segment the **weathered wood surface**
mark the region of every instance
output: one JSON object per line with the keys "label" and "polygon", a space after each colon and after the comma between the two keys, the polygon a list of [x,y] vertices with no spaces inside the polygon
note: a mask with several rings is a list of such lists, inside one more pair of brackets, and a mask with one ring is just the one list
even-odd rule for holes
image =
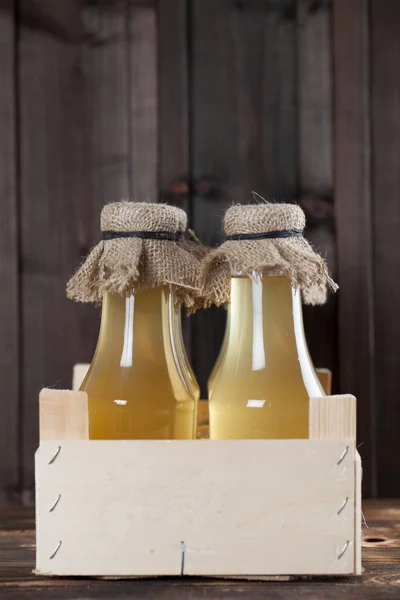
{"label": "weathered wood surface", "polygon": [[157,15],[154,1],[149,0],[145,2],[127,2],[128,57],[129,107],[128,121],[130,138],[130,194],[132,199],[136,201],[156,202],[158,198],[158,121],[157,68]]}
{"label": "weathered wood surface", "polygon": [[[340,286],[338,312],[339,344],[339,388],[358,397],[358,440],[361,445],[364,468],[363,486],[366,494],[377,495],[377,470],[376,425],[377,403],[381,404],[382,391],[376,396],[375,368],[376,362],[373,306],[375,293],[373,275],[372,247],[372,215],[370,181],[370,139],[368,127],[369,119],[369,76],[368,55],[369,51],[368,16],[368,2],[364,0],[337,0],[333,6],[333,61],[335,77],[334,91],[335,137],[335,196],[338,263],[338,276]],[[380,360],[387,360],[382,355]]]}
{"label": "weathered wood surface", "polygon": [[351,395],[337,395],[331,396],[327,395],[322,397],[310,398],[309,431],[309,439],[356,439],[356,398]]}
{"label": "weathered wood surface", "polygon": [[108,202],[121,200],[130,196],[130,171],[131,167],[129,115],[128,111],[129,85],[128,67],[130,54],[127,36],[127,15],[125,1],[119,1],[107,6],[97,3],[92,3],[86,7],[81,17],[84,24],[87,38],[83,47],[83,75],[87,81],[90,122],[90,164],[92,184],[92,195],[86,199],[81,218],[81,233],[82,255],[99,239],[99,209]]}
{"label": "weathered wood surface", "polygon": [[24,500],[31,503],[33,490],[33,457],[38,438],[38,414],[37,393],[45,383],[57,387],[69,387],[71,369],[76,360],[90,362],[98,332],[98,310],[92,306],[76,305],[65,298],[65,284],[82,259],[99,239],[99,212],[105,203],[133,196],[142,200],[156,200],[157,176],[156,12],[154,3],[130,3],[124,0],[112,3],[60,2],[56,4],[51,0],[21,0],[18,58],[20,157],[21,163],[20,188],[21,288],[22,292],[21,325],[24,332],[22,351],[22,399],[20,417],[21,478],[20,484]]}
{"label": "weathered wood surface", "polygon": [[[158,39],[158,136],[159,142],[158,196],[159,200],[178,206],[187,212],[189,228],[195,227],[192,216],[192,184],[190,174],[190,108],[189,65],[190,60],[188,23],[189,3],[185,0],[168,0],[168,2],[159,2],[157,11]],[[193,320],[183,315],[182,319],[184,339],[188,356],[191,360],[193,345],[192,326]]]}
{"label": "weathered wood surface", "polygon": [[[36,454],[37,571],[42,574],[114,576],[151,575],[247,575],[334,574],[360,573],[360,536],[355,534],[361,521],[360,510],[355,511],[360,495],[361,482],[355,485],[355,398],[351,396],[326,396],[312,399],[310,413],[310,440],[236,440],[208,443],[189,441],[124,441],[88,442],[87,393],[46,389],[40,393],[40,447]],[[336,559],[347,540],[352,545],[341,560]],[[54,559],[50,556],[60,539],[63,547]],[[239,480],[244,492],[235,494]],[[336,513],[346,497],[345,510]],[[135,489],[134,507],[131,500],[131,489]],[[58,497],[54,512],[48,509]],[[130,523],[127,539],[125,521]],[[104,476],[99,480],[98,464]],[[174,509],[171,513],[171,489]]]}
{"label": "weathered wood surface", "polygon": [[65,439],[84,440],[89,440],[88,398],[86,392],[78,391],[44,389],[40,391],[39,400],[39,406],[40,440],[61,440]]}
{"label": "weathered wood surface", "polygon": [[167,598],[180,600],[185,598],[246,599],[296,600],[301,597],[317,600],[349,598],[360,600],[397,599],[400,595],[400,500],[389,501],[366,501],[364,511],[369,528],[364,528],[363,561],[365,571],[360,578],[318,578],[311,580],[284,582],[257,582],[191,578],[178,578],[110,581],[82,578],[59,578],[51,579],[35,576],[32,572],[35,561],[35,543],[33,514],[29,511],[0,511],[0,596],[11,600],[38,599],[115,599]]}
{"label": "weathered wood surface", "polygon": [[159,3],[158,12],[158,62],[159,68],[158,91],[159,104],[158,109],[158,126],[160,162],[159,175],[159,196],[162,201],[167,201],[187,211],[190,220],[191,215],[191,193],[189,177],[190,168],[189,145],[189,39],[187,30],[188,4],[185,0],[171,0]]}
{"label": "weathered wood surface", "polygon": [[[400,441],[396,427],[400,328],[397,285],[399,206],[399,85],[398,81],[400,14],[398,0],[217,0],[0,0],[0,199],[3,219],[0,224],[0,377],[0,504],[33,499],[33,457],[38,435],[37,394],[43,385],[69,386],[72,364],[91,360],[98,331],[99,311],[92,307],[73,304],[64,298],[64,284],[87,251],[99,240],[98,214],[103,203],[133,196],[138,200],[161,198],[187,209],[191,225],[207,245],[221,242],[221,217],[231,201],[252,201],[252,188],[269,199],[299,200],[308,215],[308,237],[327,257],[340,285],[336,303],[304,311],[307,334],[315,364],[333,367],[335,393],[353,393],[358,399],[358,440],[363,458],[365,495],[400,495],[396,461]],[[205,397],[207,379],[223,337],[225,310],[209,309],[189,320],[188,350]]]}
{"label": "weathered wood surface", "polygon": [[17,129],[16,110],[17,94],[15,78],[15,50],[16,30],[15,21],[16,1],[6,0],[0,7],[0,204],[1,208],[0,229],[0,288],[1,292],[0,311],[0,372],[1,394],[4,399],[1,403],[0,434],[0,504],[11,499],[19,484],[18,426],[20,367],[19,359],[20,339],[19,306],[19,281],[18,276],[19,254],[17,228],[18,214],[17,167]]}
{"label": "weathered wood surface", "polygon": [[400,436],[393,417],[399,415],[398,399],[400,392],[399,364],[400,358],[400,314],[398,309],[400,292],[399,281],[394,274],[399,272],[400,190],[400,171],[398,166],[400,162],[400,81],[397,75],[400,65],[399,27],[400,23],[400,3],[395,0],[371,0],[370,5],[370,46],[372,50],[370,70],[371,74],[370,84],[371,88],[370,105],[371,139],[373,143],[373,151],[371,155],[372,187],[373,202],[371,223],[373,238],[373,254],[375,294],[374,301],[375,332],[376,388],[376,406],[373,416],[376,420],[375,430],[377,461],[377,486],[379,495],[386,497],[398,494],[399,480],[398,476],[400,449]]}
{"label": "weathered wood surface", "polygon": [[[92,187],[90,114],[88,100],[89,90],[83,62],[82,46],[76,42],[84,35],[78,3],[70,4],[72,13],[68,28],[71,38],[68,42],[55,32],[31,26],[29,21],[23,21],[19,29],[19,61],[18,78],[19,84],[20,174],[21,308],[21,325],[23,330],[22,367],[21,440],[22,488],[25,500],[30,502],[33,486],[33,457],[38,439],[38,411],[37,394],[45,381],[51,386],[66,387],[70,381],[72,366],[78,359],[76,351],[89,354],[94,342],[85,335],[85,316],[90,314],[85,307],[78,307],[65,298],[65,283],[81,259],[83,246],[85,252],[94,239],[87,236],[87,230],[91,225],[90,201]],[[49,20],[54,3],[43,0],[40,4]],[[29,0],[21,0],[20,5],[22,14],[28,15],[32,5]]]}
{"label": "weathered wood surface", "polygon": [[[112,576],[201,575],[302,575],[352,574],[356,571],[355,554],[355,449],[354,440],[339,439],[309,440],[238,440],[209,442],[180,440],[171,441],[153,440],[110,441],[42,440],[36,455],[37,569],[40,574]],[[52,557],[53,550],[61,540],[62,545],[56,556]],[[53,511],[48,510],[61,495],[61,500]],[[339,558],[340,552],[349,542],[348,550]],[[347,502],[342,512],[336,514],[346,498]],[[243,491],[237,494],[238,481]]]}
{"label": "weathered wood surface", "polygon": [[[337,275],[333,188],[333,130],[332,107],[333,73],[331,66],[332,57],[331,12],[331,4],[328,2],[319,4],[318,10],[311,10],[309,0],[297,0],[297,41],[298,123],[298,200],[305,211],[307,219],[306,237],[319,252],[326,257],[331,274],[335,280]],[[338,386],[337,349],[337,321],[336,317],[337,295],[330,294],[326,305],[321,307],[304,307],[304,320],[307,339],[311,354],[317,366],[325,366],[330,368],[334,375],[333,381],[335,392],[348,392]]]}
{"label": "weathered wood surface", "polygon": [[[264,0],[233,1],[229,0],[203,0],[191,2],[190,21],[191,45],[191,169],[193,181],[193,220],[196,232],[206,245],[216,246],[223,239],[221,218],[231,201],[245,203],[254,201],[252,191],[256,191],[270,201],[292,201],[297,189],[296,55],[295,43],[296,29],[295,2],[291,1],[279,6]],[[218,353],[224,330],[225,310],[212,309],[194,316],[193,322],[193,339],[202,339],[193,349],[194,364],[204,398],[206,391],[206,381]]]}

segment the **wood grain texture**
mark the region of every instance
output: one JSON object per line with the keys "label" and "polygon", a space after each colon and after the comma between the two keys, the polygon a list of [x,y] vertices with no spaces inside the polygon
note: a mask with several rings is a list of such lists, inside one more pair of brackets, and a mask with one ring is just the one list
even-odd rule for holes
{"label": "wood grain texture", "polygon": [[300,597],[306,597],[312,600],[339,599],[350,597],[355,600],[375,600],[379,598],[398,598],[400,571],[400,500],[388,501],[365,501],[363,508],[369,530],[364,527],[363,560],[365,570],[360,578],[325,578],[305,579],[289,583],[275,582],[266,583],[199,578],[174,578],[154,580],[127,580],[113,581],[78,578],[73,579],[45,578],[32,574],[35,558],[34,520],[32,510],[0,510],[0,591],[5,597],[15,600],[23,600],[27,598],[55,598],[59,600],[78,599],[89,596],[95,600],[117,598],[128,598],[138,599],[151,595],[163,598],[185,599],[189,596],[195,600],[210,596],[216,600],[244,598],[261,600],[267,597],[273,600],[296,600]]}
{"label": "wood grain texture", "polygon": [[87,0],[60,0],[56,2],[52,0],[26,0],[18,5],[18,23],[27,27],[33,30],[41,31],[66,43],[73,43],[80,40],[84,31],[83,24],[77,17],[83,4]]}
{"label": "wood grain texture", "polygon": [[[192,190],[189,149],[190,143],[189,110],[189,27],[188,2],[184,0],[168,0],[168,2],[159,2],[157,6],[158,80],[158,183],[159,199],[179,207],[186,211],[188,218],[188,226],[193,227],[191,194]],[[193,350],[192,320],[182,315],[183,335],[187,353],[190,360]]]}
{"label": "wood grain texture", "polygon": [[[187,211],[190,219],[191,206],[190,193],[189,118],[188,24],[188,3],[184,0],[170,0],[166,2],[160,2],[157,9],[158,37],[158,124],[159,146],[159,183],[161,200],[166,200]],[[173,187],[180,179],[182,186]]]}
{"label": "wood grain texture", "polygon": [[[340,390],[354,394],[358,400],[358,440],[364,468],[363,486],[365,495],[377,495],[376,391],[375,376],[374,285],[372,246],[372,221],[370,190],[370,138],[368,129],[369,115],[369,74],[368,57],[369,49],[367,16],[368,8],[366,0],[336,0],[333,4],[333,62],[335,79],[334,92],[335,122],[335,202],[339,292],[338,318],[340,369]],[[380,390],[379,403],[382,395]]]}
{"label": "wood grain texture", "polygon": [[231,3],[226,10],[227,31],[233,50],[233,85],[227,116],[230,120],[236,142],[233,148],[232,181],[240,195],[232,199],[244,202],[253,201],[250,191],[254,190],[270,201],[291,201],[297,187],[298,160],[296,100],[296,37],[295,2],[286,2],[287,12],[278,6],[272,7],[269,2],[257,2],[251,1],[240,4]]}
{"label": "wood grain texture", "polygon": [[[193,3],[191,15],[192,50],[192,155],[195,178],[208,176],[215,180],[217,196],[227,203],[231,201],[248,202],[253,201],[251,193],[254,189],[270,200],[291,199],[297,188],[297,130],[295,104],[296,88],[295,20],[287,17],[278,10],[271,10],[268,2],[237,2],[205,0]],[[210,200],[209,209],[215,203]]]}
{"label": "wood grain texture", "polygon": [[30,489],[33,482],[33,453],[37,443],[37,392],[45,384],[69,387],[73,363],[77,361],[88,362],[92,357],[98,332],[99,311],[92,306],[78,305],[65,300],[65,283],[86,254],[99,239],[99,216],[101,208],[107,202],[120,200],[131,196],[130,175],[129,55],[128,3],[122,0],[109,5],[98,3],[82,8],[81,3],[75,3],[75,12],[69,23],[74,23],[74,36],[68,41],[43,27],[31,28],[26,20],[21,23],[20,62],[22,193],[21,206],[23,265],[23,324],[25,333],[23,361],[24,371],[22,427],[23,437],[23,487]]}
{"label": "wood grain texture", "polygon": [[[81,67],[85,82],[85,94],[81,101],[85,103],[87,144],[88,148],[86,177],[88,186],[87,193],[75,206],[75,238],[70,242],[76,246],[76,262],[71,268],[71,274],[100,238],[100,211],[106,203],[119,201],[131,197],[130,176],[130,156],[128,62],[129,51],[127,19],[127,5],[125,0],[119,0],[111,4],[99,3],[87,3],[81,14],[81,20],[85,28],[85,37],[81,47]],[[80,316],[81,333],[84,343],[77,339],[75,357],[77,361],[88,362],[92,359],[98,334],[100,319],[100,309],[91,305],[75,305],[73,310]],[[65,386],[70,388],[70,380]]]}
{"label": "wood grain texture", "polygon": [[155,2],[136,2],[128,0],[127,7],[127,19],[129,51],[128,69],[129,101],[129,129],[130,143],[129,147],[130,163],[130,180],[131,196],[134,201],[156,202],[158,197],[158,138],[157,57],[157,18]]}
{"label": "wood grain texture", "polygon": [[110,6],[100,3],[88,4],[83,13],[87,40],[84,46],[84,68],[88,83],[90,108],[91,176],[93,184],[93,197],[89,198],[82,209],[82,227],[87,235],[82,244],[87,246],[99,238],[99,211],[104,204],[129,198],[131,194],[130,181],[130,120],[128,100],[129,96],[129,75],[128,71],[130,51],[128,39],[127,4],[125,0],[119,0]]}
{"label": "wood grain texture", "polygon": [[362,479],[363,473],[361,457],[358,451],[356,451],[355,458],[355,500],[354,504],[355,516],[355,531],[354,536],[356,541],[355,546],[355,571],[357,575],[362,575],[363,571],[362,560],[362,546],[361,541],[358,545],[357,540],[362,541],[362,534],[364,523],[364,516],[362,510]]}
{"label": "wood grain texture", "polygon": [[18,273],[19,263],[18,230],[17,155],[16,105],[17,101],[16,82],[15,41],[16,37],[15,26],[15,4],[13,0],[7,0],[0,8],[0,187],[0,202],[2,214],[0,221],[0,287],[2,294],[0,305],[0,380],[1,384],[0,407],[1,414],[0,423],[0,504],[10,501],[19,484],[19,429],[18,425],[19,415],[19,382],[21,377],[19,359],[19,284]]}
{"label": "wood grain texture", "polygon": [[[332,199],[333,177],[333,116],[332,95],[333,87],[331,22],[331,3],[322,3],[313,11],[308,0],[297,0],[297,62],[298,154],[299,158],[298,199],[306,214],[307,220],[306,237],[316,249],[320,253],[326,258],[331,275],[336,279],[336,243],[335,238]],[[329,367],[332,371],[336,391],[338,370],[337,359],[337,328],[336,295],[329,295],[327,304],[320,307],[304,307],[304,321],[308,344],[315,364]]]}
{"label": "wood grain texture", "polygon": [[[19,29],[19,55],[21,194],[21,265],[23,347],[22,359],[23,379],[23,400],[21,410],[22,462],[22,486],[24,491],[24,501],[30,501],[33,484],[33,456],[38,443],[38,393],[44,384],[61,387],[69,387],[72,367],[76,360],[89,360],[94,341],[86,335],[85,317],[88,313],[85,307],[79,307],[66,299],[64,285],[81,259],[82,246],[90,245],[92,241],[81,228],[82,222],[87,223],[85,207],[92,193],[89,94],[81,44],[72,42],[68,43],[53,33],[24,24]],[[81,14],[77,8],[73,18],[78,38],[82,31]],[[28,0],[22,0],[21,5],[29,4]]]}
{"label": "wood grain texture", "polygon": [[46,440],[85,440],[89,439],[89,425],[88,398],[86,392],[65,390],[42,389],[40,393],[39,398],[39,436],[41,441]]}
{"label": "wood grain texture", "polygon": [[[42,442],[36,456],[37,565],[38,573],[53,575],[141,576],[152,575],[235,575],[352,574],[354,569],[354,447],[350,447],[342,462],[338,461],[348,440],[240,440],[211,442],[197,441],[61,441]],[[61,493],[61,499],[53,512],[48,510]],[[62,449],[54,462],[50,462],[58,445]],[[52,559],[51,554],[61,540],[60,549]],[[346,497],[348,501],[343,511],[337,514]],[[241,482],[241,493],[237,494],[238,477]],[[349,549],[338,559],[347,543]]]}
{"label": "wood grain texture", "polygon": [[309,10],[311,4],[306,0],[298,0],[298,12],[297,21],[298,25],[297,46],[298,82],[298,101],[299,165],[299,179],[300,185],[303,189],[324,192],[331,192],[333,175],[332,88],[331,49],[331,18],[329,2],[324,4],[316,11]]}
{"label": "wood grain texture", "polygon": [[[192,213],[194,226],[197,234],[205,245],[213,247],[222,241],[222,217],[230,199],[230,191],[235,184],[234,172],[237,129],[237,125],[232,117],[231,109],[235,102],[234,87],[234,71],[231,60],[234,56],[230,34],[230,11],[231,4],[228,0],[191,2],[189,16],[191,32],[190,92],[191,96],[190,148],[191,164],[191,176],[193,183]],[[193,347],[193,365],[201,390],[201,397],[207,398],[207,380],[220,348],[224,331],[226,310],[213,307],[208,310],[199,312],[191,317],[193,337],[196,342]]]}
{"label": "wood grain texture", "polygon": [[[315,364],[334,365],[332,323],[339,331],[340,369],[334,369],[336,390],[358,396],[358,435],[364,466],[365,494],[398,494],[395,457],[400,443],[396,432],[397,364],[400,327],[397,316],[397,231],[400,219],[398,198],[398,49],[399,12],[397,0],[337,0],[329,2],[250,0],[116,0],[110,1],[56,0],[18,0],[18,16],[14,12],[15,0],[0,0],[0,198],[4,216],[0,225],[0,283],[4,292],[0,307],[0,376],[3,392],[0,425],[0,501],[9,500],[22,483],[24,501],[32,499],[34,449],[37,444],[38,390],[44,385],[69,386],[72,363],[91,360],[98,331],[99,311],[90,306],[74,305],[64,299],[64,284],[99,236],[98,214],[103,203],[137,195],[139,199],[158,199],[178,177],[185,181],[173,191],[173,202],[190,210],[193,225],[204,242],[215,246],[221,239],[221,217],[231,200],[249,202],[253,188],[268,197],[291,199],[299,187],[328,191],[333,178],[339,285],[338,306],[323,322],[318,307],[304,318]],[[206,379],[215,360],[223,334],[225,310],[212,309],[194,317],[195,365],[205,397]],[[328,228],[321,226],[312,241],[322,250],[334,248],[332,217]],[[18,386],[21,392],[21,410],[18,417]],[[333,102],[334,120],[329,122]]]}
{"label": "wood grain texture", "polygon": [[309,435],[310,439],[343,439],[356,440],[356,398],[351,395],[334,395],[330,396],[319,397],[310,399],[309,418]]}
{"label": "wood grain texture", "polygon": [[400,227],[400,171],[400,82],[397,74],[400,67],[400,46],[399,41],[400,19],[400,4],[392,0],[377,1],[373,0],[371,4],[370,20],[371,34],[371,112],[372,160],[373,235],[374,241],[373,249],[375,296],[375,350],[377,387],[379,395],[375,421],[377,450],[378,493],[381,497],[399,496],[400,488],[398,458],[400,454],[400,437],[396,426],[400,413],[398,399],[400,392],[399,367],[400,355],[400,317],[398,309],[400,294],[400,286],[396,275],[399,271],[400,261],[399,233]]}
{"label": "wood grain texture", "polygon": [[[270,3],[254,1],[242,2],[203,0],[191,3],[191,165],[194,182],[193,217],[196,232],[206,245],[215,246],[222,240],[222,218],[225,210],[232,201],[244,203],[254,201],[252,194],[253,190],[270,200],[291,200],[297,188],[297,140],[295,100],[295,21],[285,16],[281,10],[270,10]],[[194,316],[194,339],[201,339],[201,344],[194,351],[194,363],[203,394],[206,395],[206,380],[216,359],[222,339],[226,315],[223,309],[214,308]]]}

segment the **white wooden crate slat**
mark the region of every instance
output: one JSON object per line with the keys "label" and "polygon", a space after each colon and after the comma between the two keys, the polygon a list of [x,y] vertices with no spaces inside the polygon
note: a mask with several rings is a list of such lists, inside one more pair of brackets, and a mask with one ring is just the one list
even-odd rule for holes
{"label": "white wooden crate slat", "polygon": [[[355,455],[354,440],[242,440],[220,441],[42,441],[36,456],[37,522],[37,571],[42,574],[112,576],[191,575],[231,575],[350,574],[355,572]],[[52,464],[48,464],[59,445],[62,449]],[[348,450],[343,462],[338,463],[346,446]],[[61,493],[61,498],[52,513],[51,507]],[[61,540],[61,545],[53,558],[49,558]],[[347,498],[346,507],[338,514],[339,509]],[[348,542],[347,550],[338,557]]]}

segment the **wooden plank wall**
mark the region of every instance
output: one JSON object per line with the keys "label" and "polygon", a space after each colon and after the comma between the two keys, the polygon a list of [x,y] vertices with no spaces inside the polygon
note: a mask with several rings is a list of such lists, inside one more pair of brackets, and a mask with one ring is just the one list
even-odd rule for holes
{"label": "wooden plank wall", "polygon": [[370,111],[372,194],[371,218],[373,245],[374,300],[376,385],[376,405],[374,413],[376,432],[377,489],[379,494],[386,497],[400,494],[398,471],[400,451],[400,437],[397,430],[400,414],[398,399],[400,392],[399,363],[400,359],[400,342],[399,285],[397,275],[400,265],[399,241],[400,219],[400,83],[398,75],[400,64],[400,3],[395,0],[372,0],[370,7]]}
{"label": "wooden plank wall", "polygon": [[88,162],[90,141],[86,100],[87,87],[81,64],[80,38],[82,34],[79,3],[75,2],[64,6],[64,13],[54,12],[52,3],[44,0],[38,3],[40,21],[32,21],[36,13],[29,0],[21,0],[18,57],[18,76],[20,129],[19,134],[20,158],[21,304],[21,326],[22,330],[21,371],[22,393],[21,412],[22,485],[27,503],[33,482],[33,455],[37,442],[37,391],[46,381],[52,386],[66,387],[77,346],[92,345],[81,333],[81,312],[65,299],[64,285],[73,264],[80,260],[80,248],[77,235],[80,207],[84,207],[86,198],[90,197],[91,176]]}
{"label": "wooden plank wall", "polygon": [[[194,182],[193,217],[196,232],[207,245],[214,246],[222,240],[222,218],[225,210],[231,202],[253,202],[252,190],[269,199],[292,201],[297,190],[296,48],[295,2],[272,6],[270,2],[250,0],[244,2],[227,0],[193,2],[190,17],[192,58],[191,73],[191,165]],[[217,355],[223,334],[225,319],[225,310],[212,308],[195,316],[193,320],[194,339],[202,338],[202,344],[194,346],[194,362],[203,394],[206,395],[206,381]]]}
{"label": "wooden plank wall", "polygon": [[0,503],[14,497],[18,490],[19,482],[19,386],[20,378],[19,347],[20,341],[18,259],[18,230],[17,225],[18,213],[17,158],[17,121],[16,117],[17,95],[15,83],[15,42],[16,38],[15,23],[15,14],[16,8],[14,0],[9,0],[0,6],[0,203],[2,214],[0,221],[0,288],[1,292],[0,311],[0,370],[1,394],[0,439]]}
{"label": "wooden plank wall", "polygon": [[99,239],[99,211],[107,201],[137,196],[147,199],[154,198],[157,187],[157,68],[154,3],[130,3],[123,0],[106,4],[64,0],[56,4],[51,0],[20,0],[20,31],[18,76],[20,100],[21,269],[22,351],[22,387],[21,430],[22,486],[24,501],[30,502],[33,485],[33,456],[38,441],[37,418],[37,392],[44,384],[69,388],[73,363],[90,361],[97,336],[99,311],[91,306],[77,305],[65,299],[65,283],[82,258]]}
{"label": "wooden plank wall", "polygon": [[397,399],[400,391],[398,372],[400,323],[397,310],[399,290],[395,274],[399,265],[398,233],[400,221],[400,181],[398,165],[400,158],[399,82],[396,74],[400,63],[400,4],[395,0],[336,0],[333,4],[333,29],[334,41],[333,64],[335,76],[335,162],[336,214],[339,279],[341,286],[338,321],[339,330],[340,382],[342,389],[355,393],[359,399],[359,437],[364,463],[364,490],[370,495],[391,496],[400,495],[399,480],[397,476],[400,441],[397,431],[399,411]]}
{"label": "wooden plank wall", "polygon": [[[190,174],[189,109],[190,96],[189,83],[189,5],[187,0],[171,0],[158,3],[158,133],[159,151],[158,174],[159,196],[161,200],[178,206],[187,212],[190,225],[193,225],[191,196],[192,186]],[[192,332],[193,320],[183,315],[183,330],[188,356],[192,360]]]}
{"label": "wooden plank wall", "polygon": [[339,0],[333,7],[333,33],[334,39],[333,56],[335,80],[334,93],[335,125],[335,196],[338,272],[340,285],[338,315],[340,388],[356,395],[358,399],[358,440],[363,444],[361,448],[364,464],[363,482],[366,493],[377,495],[376,416],[375,346],[373,257],[369,113],[369,35],[367,18],[368,0],[355,0],[350,4],[344,0]]}
{"label": "wooden plank wall", "polygon": [[[333,131],[332,108],[333,75],[332,66],[331,7],[329,3],[323,3],[313,9],[309,2],[297,0],[297,51],[298,111],[298,152],[299,156],[298,191],[297,198],[307,214],[307,238],[320,253],[326,257],[332,277],[337,278],[335,227],[334,222],[333,173]],[[304,307],[304,319],[310,351],[317,365],[330,368],[334,374],[334,392],[338,389],[337,329],[336,324],[337,296],[331,295],[323,307]]]}
{"label": "wooden plank wall", "polygon": [[[305,318],[311,351],[317,365],[334,367],[336,390],[353,393],[359,398],[359,441],[364,460],[364,487],[367,495],[400,495],[400,484],[395,472],[400,443],[396,428],[400,323],[397,317],[397,250],[400,137],[398,111],[399,86],[398,82],[400,10],[396,0],[98,0],[0,0],[0,198],[3,217],[0,224],[0,361],[1,398],[0,441],[0,503],[32,502],[33,454],[37,444],[37,393],[42,385],[69,386],[74,361],[90,362],[97,335],[100,311],[92,307],[71,303],[64,298],[65,281],[99,237],[99,211],[106,202],[132,197],[138,200],[167,200],[187,210],[191,224],[206,244],[215,245],[222,240],[221,217],[231,201],[251,202],[253,190],[270,199],[301,202],[309,218],[308,238],[325,254],[341,286],[340,295],[323,309],[307,310]],[[185,337],[203,392],[223,335],[225,310],[209,309],[188,320]]]}

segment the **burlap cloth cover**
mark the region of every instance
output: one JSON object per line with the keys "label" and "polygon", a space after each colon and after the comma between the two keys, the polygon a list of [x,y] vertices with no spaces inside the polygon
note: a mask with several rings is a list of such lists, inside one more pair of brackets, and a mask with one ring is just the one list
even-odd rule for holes
{"label": "burlap cloth cover", "polygon": [[187,228],[186,233],[186,237],[183,238],[180,244],[182,248],[186,250],[193,255],[200,261],[203,259],[210,250],[210,248],[204,245],[201,241],[196,235],[193,230]]}
{"label": "burlap cloth cover", "polygon": [[[174,290],[176,299],[190,308],[194,306],[198,295],[198,281],[200,262],[193,252],[187,251],[191,244],[185,239],[175,241],[130,237],[104,240],[100,241],[93,249],[67,285],[67,296],[75,301],[100,303],[105,291],[126,296],[157,286],[168,285]],[[101,212],[101,231],[126,232],[138,231],[145,232],[161,231],[174,233],[186,231],[187,215],[183,210],[164,204],[126,202],[107,204]]]}
{"label": "burlap cloth cover", "polygon": [[[287,275],[294,286],[301,288],[304,300],[308,304],[322,304],[326,301],[327,287],[335,291],[338,287],[328,274],[325,260],[313,250],[309,243],[302,237],[290,237],[278,239],[270,239],[226,241],[216,249],[208,253],[203,262],[201,271],[200,286],[205,306],[212,304],[221,305],[230,301],[230,279],[232,275]],[[235,234],[248,234],[287,230],[303,230],[305,226],[305,216],[300,206],[289,204],[265,204],[252,205],[234,205],[226,211],[224,219],[224,230],[227,236]]]}

